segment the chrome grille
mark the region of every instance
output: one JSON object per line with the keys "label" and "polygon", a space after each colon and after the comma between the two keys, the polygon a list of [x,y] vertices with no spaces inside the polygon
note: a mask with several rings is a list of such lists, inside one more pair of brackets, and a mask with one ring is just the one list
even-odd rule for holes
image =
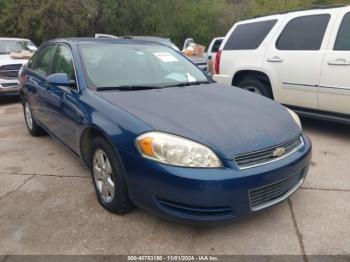
{"label": "chrome grille", "polygon": [[3,83],[1,84],[0,84],[2,87],[7,88],[14,87],[18,87],[18,83]]}
{"label": "chrome grille", "polygon": [[[263,150],[250,153],[244,154],[239,155],[235,157],[235,161],[237,165],[240,169],[245,169],[254,167],[270,163],[278,160],[288,156],[295,152],[303,146],[304,142],[301,136],[296,137],[290,140],[285,143]],[[284,153],[280,156],[276,156],[274,151],[283,148]]]}
{"label": "chrome grille", "polygon": [[304,176],[304,170],[287,178],[266,186],[250,190],[249,195],[251,210],[256,211],[263,208],[270,206],[283,200],[289,196],[299,188],[303,182]]}
{"label": "chrome grille", "polygon": [[17,79],[18,77],[19,72],[22,66],[22,64],[12,64],[8,65],[5,65],[0,67],[0,78],[7,79]]}

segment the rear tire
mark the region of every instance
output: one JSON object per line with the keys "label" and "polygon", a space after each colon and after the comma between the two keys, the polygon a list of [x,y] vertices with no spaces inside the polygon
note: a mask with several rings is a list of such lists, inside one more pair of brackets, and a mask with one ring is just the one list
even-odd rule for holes
{"label": "rear tire", "polygon": [[273,99],[271,88],[268,84],[258,79],[246,78],[247,79],[243,79],[237,86],[245,90]]}
{"label": "rear tire", "polygon": [[24,98],[22,103],[23,105],[24,116],[26,125],[29,133],[34,137],[41,136],[45,135],[45,133],[41,127],[39,126],[38,125],[32,114],[32,112],[29,104],[27,100],[25,99]]}
{"label": "rear tire", "polygon": [[102,137],[95,137],[92,142],[92,149],[90,153],[90,164],[91,174],[97,198],[99,202],[107,211],[118,214],[124,214],[130,211],[134,207],[129,197],[124,172],[120,161],[113,147]]}

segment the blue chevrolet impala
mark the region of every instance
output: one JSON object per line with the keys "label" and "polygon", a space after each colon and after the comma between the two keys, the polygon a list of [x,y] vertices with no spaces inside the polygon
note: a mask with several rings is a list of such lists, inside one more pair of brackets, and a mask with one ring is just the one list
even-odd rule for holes
{"label": "blue chevrolet impala", "polygon": [[311,142],[302,132],[300,121],[296,114],[276,102],[237,88],[224,87],[214,83],[199,69],[175,50],[158,43],[133,40],[76,38],[78,39],[59,39],[46,42],[20,72],[20,90],[26,125],[30,134],[34,136],[49,134],[79,157],[90,169],[98,201],[106,210],[119,214],[126,213],[135,205],[159,216],[184,223],[208,223],[228,221],[255,213],[285,200],[301,186],[309,168],[311,153]]}

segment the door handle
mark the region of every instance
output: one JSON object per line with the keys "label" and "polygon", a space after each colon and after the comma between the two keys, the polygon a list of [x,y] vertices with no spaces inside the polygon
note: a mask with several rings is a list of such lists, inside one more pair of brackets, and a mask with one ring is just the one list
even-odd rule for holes
{"label": "door handle", "polygon": [[348,66],[350,65],[350,61],[348,61],[345,59],[338,59],[336,60],[328,61],[328,65],[333,65],[344,66]]}
{"label": "door handle", "polygon": [[277,56],[273,56],[272,58],[268,58],[267,61],[270,62],[280,63],[284,61],[283,60],[281,57]]}

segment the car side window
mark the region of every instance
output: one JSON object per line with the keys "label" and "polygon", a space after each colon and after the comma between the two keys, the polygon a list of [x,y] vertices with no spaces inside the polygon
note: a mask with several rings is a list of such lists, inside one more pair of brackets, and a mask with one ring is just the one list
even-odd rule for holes
{"label": "car side window", "polygon": [[35,60],[37,56],[38,52],[36,52],[30,59],[28,62],[27,66],[29,67],[27,68],[33,69],[33,66],[35,62]]}
{"label": "car side window", "polygon": [[71,52],[68,47],[61,45],[58,48],[53,60],[51,74],[58,73],[66,73],[68,77],[69,80],[75,80],[75,73],[74,69],[73,60],[71,53]]}
{"label": "car side window", "polygon": [[39,51],[39,52],[36,56],[34,65],[33,66],[33,70],[41,74],[45,75],[49,72],[51,59],[56,49],[56,47],[55,45],[51,45],[46,47],[45,47]]}
{"label": "car side window", "polygon": [[218,51],[223,40],[221,39],[219,39],[215,41],[212,48],[211,52],[214,53],[216,53]]}
{"label": "car side window", "polygon": [[320,50],[322,43],[330,18],[330,14],[324,14],[320,15],[315,15],[299,17],[291,20],[286,26],[279,37],[276,43],[276,48],[280,50],[289,50],[293,51],[298,50]]}
{"label": "car side window", "polygon": [[272,29],[277,22],[276,18],[275,20],[271,20],[238,25],[232,33],[224,46],[224,50],[253,50],[258,48]]}
{"label": "car side window", "polygon": [[347,13],[344,17],[340,26],[335,44],[334,49],[334,50],[341,51],[350,51],[350,13]]}

